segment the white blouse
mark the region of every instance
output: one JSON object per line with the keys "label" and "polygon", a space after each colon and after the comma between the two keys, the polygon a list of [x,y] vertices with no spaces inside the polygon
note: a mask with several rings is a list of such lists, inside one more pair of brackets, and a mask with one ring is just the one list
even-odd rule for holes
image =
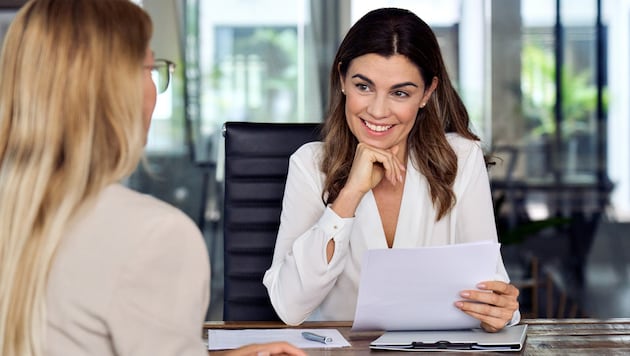
{"label": "white blouse", "polygon": [[[281,319],[287,324],[296,325],[306,320],[352,320],[355,312],[362,259],[366,250],[388,248],[375,198],[370,190],[362,199],[353,218],[341,218],[321,201],[325,178],[319,167],[324,145],[320,142],[312,142],[304,145],[291,156],[283,203],[280,226],[271,267],[266,271],[263,281],[268,290],[272,304]],[[447,134],[447,139],[458,157],[458,169],[453,188],[456,198],[456,206],[445,216],[436,223],[436,211],[430,197],[428,184],[424,176],[408,161],[404,189],[393,248],[403,248],[444,245],[485,240],[497,241],[497,237],[489,182],[482,151],[478,142],[466,139],[456,134]],[[497,262],[497,280],[510,281],[500,257]],[[326,258],[326,246],[331,237],[335,242],[335,252],[329,264]],[[516,312],[511,323],[519,322],[520,314]]]}

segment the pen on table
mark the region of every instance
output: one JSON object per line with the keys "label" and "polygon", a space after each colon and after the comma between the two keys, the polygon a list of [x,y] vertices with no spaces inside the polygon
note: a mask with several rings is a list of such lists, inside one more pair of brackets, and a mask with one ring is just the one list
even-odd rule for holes
{"label": "pen on table", "polygon": [[326,344],[329,343],[333,342],[333,338],[325,336],[316,334],[311,332],[302,332],[302,335],[305,339],[322,343]]}

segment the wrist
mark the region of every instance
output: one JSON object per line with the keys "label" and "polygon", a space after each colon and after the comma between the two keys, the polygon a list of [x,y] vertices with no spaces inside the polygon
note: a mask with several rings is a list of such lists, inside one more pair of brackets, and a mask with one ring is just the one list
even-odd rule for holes
{"label": "wrist", "polygon": [[343,218],[349,218],[354,217],[355,212],[358,205],[360,201],[365,193],[357,192],[352,192],[345,189],[342,189],[337,197],[330,207],[336,214]]}

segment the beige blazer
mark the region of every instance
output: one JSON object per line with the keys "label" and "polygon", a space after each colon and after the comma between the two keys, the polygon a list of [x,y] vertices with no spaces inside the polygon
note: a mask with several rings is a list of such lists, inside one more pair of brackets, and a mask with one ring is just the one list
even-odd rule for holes
{"label": "beige blazer", "polygon": [[209,282],[210,270],[206,246],[199,230],[185,214],[163,202],[116,184],[105,188],[93,205],[81,212],[67,230],[50,271],[47,293],[47,337],[45,351],[48,356],[97,355],[208,355],[201,338],[202,327],[209,300]]}

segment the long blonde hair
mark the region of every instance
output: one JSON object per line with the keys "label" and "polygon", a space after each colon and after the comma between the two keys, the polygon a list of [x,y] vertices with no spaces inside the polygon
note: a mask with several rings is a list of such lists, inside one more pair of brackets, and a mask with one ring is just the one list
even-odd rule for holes
{"label": "long blonde hair", "polygon": [[46,318],[45,298],[48,273],[56,251],[68,223],[75,213],[108,185],[133,172],[142,154],[146,134],[142,118],[143,89],[142,66],[152,32],[151,19],[141,8],[127,0],[30,0],[17,14],[6,34],[0,64],[0,355],[41,355],[45,340]]}

